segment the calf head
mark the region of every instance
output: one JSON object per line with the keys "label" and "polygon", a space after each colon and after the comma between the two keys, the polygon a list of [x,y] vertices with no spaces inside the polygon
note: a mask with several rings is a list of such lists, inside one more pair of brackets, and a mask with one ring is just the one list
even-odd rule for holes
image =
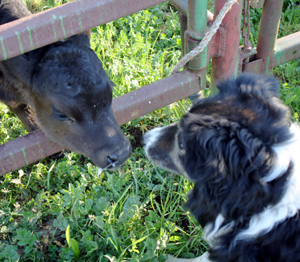
{"label": "calf head", "polygon": [[124,136],[116,121],[111,108],[112,102],[112,83],[104,70],[100,61],[95,53],[90,49],[88,36],[84,35],[78,35],[51,45],[47,48],[42,49],[22,57],[23,61],[16,59],[20,66],[15,65],[17,78],[24,83],[21,91],[25,93],[26,101],[34,111],[36,120],[39,126],[49,138],[59,143],[64,147],[87,156],[100,168],[114,168],[125,162],[131,152],[131,146],[128,139]]}

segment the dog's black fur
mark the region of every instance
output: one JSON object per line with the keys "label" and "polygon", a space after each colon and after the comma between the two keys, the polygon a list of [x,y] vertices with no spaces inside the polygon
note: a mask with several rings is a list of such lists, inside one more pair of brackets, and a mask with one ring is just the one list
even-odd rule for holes
{"label": "dog's black fur", "polygon": [[[123,163],[131,153],[131,147],[129,141],[123,134],[116,121],[111,109],[112,99],[112,84],[103,68],[101,63],[97,56],[90,47],[88,36],[83,33],[58,42],[48,45],[27,53],[7,60],[0,63],[0,100],[8,106],[21,120],[30,132],[40,127],[49,138],[59,143],[64,147],[86,155],[98,166],[102,168],[114,168]],[[21,0],[0,0],[0,24],[11,22],[31,14]]]}
{"label": "dog's black fur", "polygon": [[[158,164],[172,171],[182,173],[194,182],[194,188],[190,193],[187,205],[204,229],[211,245],[209,252],[209,261],[224,262],[246,262],[263,261],[267,262],[300,261],[300,225],[299,212],[300,206],[296,198],[300,197],[299,171],[298,165],[293,154],[299,142],[300,134],[299,127],[295,126],[291,129],[289,121],[289,110],[278,98],[278,83],[274,78],[247,74],[242,74],[235,80],[222,81],[218,86],[219,94],[196,102],[186,115],[182,118],[179,124],[152,131],[144,136],[145,151],[149,158]],[[281,170],[273,179],[269,178],[274,170]],[[264,219],[269,220],[269,226],[265,228],[263,224]],[[289,156],[288,161],[284,162],[284,155]],[[278,148],[286,151],[279,153]],[[288,196],[292,200],[284,200]],[[281,214],[283,219],[278,220]],[[256,227],[252,224],[257,221]],[[287,208],[288,214],[284,215]],[[258,233],[252,233],[257,229]]]}

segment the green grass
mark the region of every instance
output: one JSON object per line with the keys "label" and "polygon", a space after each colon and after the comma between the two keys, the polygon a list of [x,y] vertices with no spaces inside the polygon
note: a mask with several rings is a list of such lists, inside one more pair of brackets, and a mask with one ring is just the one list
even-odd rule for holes
{"label": "green grass", "polygon": [[[37,163],[5,175],[0,181],[0,261],[164,261],[168,253],[186,257],[200,256],[208,246],[201,238],[202,229],[191,215],[184,208],[188,193],[194,185],[180,175],[174,175],[155,166],[145,158],[143,150],[138,146],[138,136],[150,128],[175,122],[181,117],[190,105],[189,100],[182,100],[131,122],[121,127],[135,146],[133,153],[128,162],[119,171],[102,173],[98,179],[96,169],[87,158],[74,153],[67,153],[64,158],[56,161],[46,158]],[[175,9],[166,3],[93,29],[91,37],[92,48],[96,51],[111,79],[115,82],[114,97],[116,97],[158,80],[168,75],[180,57],[180,41],[179,20]],[[286,104],[291,107],[293,120],[299,121],[300,108],[299,91],[300,68],[299,59],[273,69],[273,73],[281,80],[281,95]],[[1,104],[0,109],[0,142],[4,143],[27,133],[20,121]],[[298,30],[300,25],[299,4],[296,0],[285,1],[280,30],[280,37]],[[27,5],[35,12],[59,5],[67,1],[26,0]],[[259,18],[262,10],[252,10],[251,36],[254,44],[258,34]]]}

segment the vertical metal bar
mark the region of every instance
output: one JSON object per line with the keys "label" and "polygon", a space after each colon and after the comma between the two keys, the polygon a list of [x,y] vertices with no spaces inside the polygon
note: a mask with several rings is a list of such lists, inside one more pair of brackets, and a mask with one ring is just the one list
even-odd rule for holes
{"label": "vertical metal bar", "polygon": [[[188,0],[187,19],[187,31],[185,32],[186,44],[185,43],[186,48],[186,52],[188,52],[195,48],[204,36],[207,28],[207,12],[208,0]],[[206,68],[208,64],[207,46],[203,51],[187,64],[187,69],[196,72],[200,79],[200,88],[206,88]]]}
{"label": "vertical metal bar", "polygon": [[[188,0],[170,0],[171,3],[176,7],[179,12],[186,16],[187,16],[188,2]],[[208,23],[213,20],[213,15],[208,9],[207,11],[207,23]]]}
{"label": "vertical metal bar", "polygon": [[180,13],[179,12],[180,22],[181,39],[181,45],[182,55],[183,57],[186,53],[185,44],[185,32],[187,29],[187,18],[184,14]]}
{"label": "vertical metal bar", "polygon": [[[222,25],[226,31],[226,35],[225,44],[226,48],[224,56],[212,58],[212,76],[211,91],[211,95],[215,95],[218,91],[215,85],[220,80],[230,77],[236,77],[238,73],[239,56],[240,30],[241,20],[241,16],[243,4],[243,0],[238,0],[238,2],[233,5],[231,9],[226,15],[223,20]],[[221,9],[225,5],[226,0],[215,0],[215,9],[214,13],[215,17],[218,15]]]}
{"label": "vertical metal bar", "polygon": [[188,3],[188,20],[189,18],[188,25],[188,30],[197,32],[201,33],[205,33],[205,31],[207,27],[207,15],[208,1],[206,0],[189,0]]}
{"label": "vertical metal bar", "polygon": [[284,0],[275,0],[277,1],[269,0],[265,0],[263,8],[262,16],[260,26],[257,46],[257,50],[256,59],[260,59],[263,58],[265,67],[263,73],[268,74],[270,69],[271,63],[271,57],[274,53],[275,49],[275,45],[277,38],[279,27],[282,9],[283,4]]}
{"label": "vertical metal bar", "polygon": [[188,0],[170,0],[171,3],[176,7],[179,12],[186,16],[187,16],[187,12]]}
{"label": "vertical metal bar", "polygon": [[[188,17],[187,31],[186,35],[189,39],[187,45],[187,52],[191,51],[192,49],[196,47],[199,42],[203,37],[207,27],[207,12],[208,0],[188,0],[188,10],[187,19]],[[188,69],[197,71],[203,69],[207,66],[207,47],[201,53],[188,63]]]}

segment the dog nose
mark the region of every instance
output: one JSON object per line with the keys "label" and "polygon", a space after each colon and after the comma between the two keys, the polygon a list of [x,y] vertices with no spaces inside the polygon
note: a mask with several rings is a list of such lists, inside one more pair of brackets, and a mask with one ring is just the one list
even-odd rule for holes
{"label": "dog nose", "polygon": [[145,145],[145,140],[143,135],[140,139],[140,143],[143,148]]}
{"label": "dog nose", "polygon": [[143,147],[147,146],[147,144],[153,140],[153,135],[157,129],[160,129],[160,127],[156,128],[155,128],[146,132],[147,133],[144,133],[140,140],[141,146]]}

